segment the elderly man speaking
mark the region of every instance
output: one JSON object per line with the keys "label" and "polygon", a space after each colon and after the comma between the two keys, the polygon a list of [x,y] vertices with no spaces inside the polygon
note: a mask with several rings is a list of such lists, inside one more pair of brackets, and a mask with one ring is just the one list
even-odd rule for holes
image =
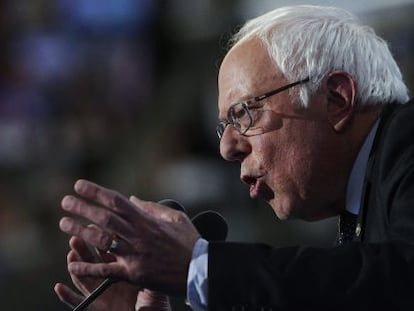
{"label": "elderly man speaking", "polygon": [[[240,162],[240,179],[250,186],[250,197],[264,199],[281,220],[297,218],[312,221],[340,215],[340,228],[336,245],[331,248],[296,247],[276,248],[261,244],[222,242],[208,242],[201,237],[184,213],[133,197],[129,199],[116,192],[84,180],[77,181],[74,188],[77,195],[66,195],[61,205],[65,211],[87,218],[93,225],[86,226],[71,217],[61,218],[60,229],[72,236],[67,268],[81,295],[58,283],[54,289],[62,301],[72,306],[78,304],[104,277],[118,281],[90,306],[90,310],[169,310],[167,295],[184,296],[193,310],[414,310],[414,152],[414,104],[408,101],[407,90],[398,67],[385,42],[369,27],[363,25],[351,14],[336,7],[294,6],[277,9],[246,23],[232,39],[232,46],[221,64],[218,80],[219,94],[219,120],[217,131],[220,141],[220,152],[225,160]],[[106,258],[104,263],[94,261],[87,243],[100,250]]]}

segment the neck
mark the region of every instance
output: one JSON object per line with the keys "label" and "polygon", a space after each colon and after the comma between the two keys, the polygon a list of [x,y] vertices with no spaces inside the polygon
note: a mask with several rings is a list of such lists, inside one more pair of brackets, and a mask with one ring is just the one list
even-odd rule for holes
{"label": "neck", "polygon": [[[378,106],[370,106],[356,112],[347,137],[348,141],[346,145],[349,151],[347,160],[346,161],[346,172],[344,180],[344,189],[343,193],[346,194],[347,188],[349,185],[349,181],[352,170],[355,163],[358,155],[367,137],[376,121],[377,121],[382,110],[382,107]],[[346,196],[345,194],[340,201],[340,203],[336,204],[335,209],[336,213],[338,214],[345,210]]]}

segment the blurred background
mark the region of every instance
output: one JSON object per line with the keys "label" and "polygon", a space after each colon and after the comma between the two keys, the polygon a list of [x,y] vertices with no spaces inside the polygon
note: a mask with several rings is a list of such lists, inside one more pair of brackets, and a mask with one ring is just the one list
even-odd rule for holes
{"label": "blurred background", "polygon": [[[68,310],[54,295],[53,286],[56,281],[70,282],[66,270],[67,237],[58,230],[58,222],[63,213],[60,208],[60,199],[71,191],[76,178],[87,178],[111,188],[149,200],[173,198],[182,202],[192,215],[207,208],[219,211],[230,221],[229,240],[259,241],[281,246],[298,244],[331,246],[335,238],[336,219],[310,224],[299,221],[285,223],[277,221],[272,211],[262,202],[249,200],[247,187],[239,183],[239,165],[226,163],[219,156],[215,127],[217,114],[216,74],[230,34],[247,19],[283,5],[300,3],[334,5],[351,10],[376,29],[389,43],[411,90],[414,85],[414,29],[413,25],[414,1],[293,1],[179,0],[171,1],[143,0],[16,0],[0,2],[0,304],[2,310]],[[186,310],[182,301],[175,301],[176,310]]]}

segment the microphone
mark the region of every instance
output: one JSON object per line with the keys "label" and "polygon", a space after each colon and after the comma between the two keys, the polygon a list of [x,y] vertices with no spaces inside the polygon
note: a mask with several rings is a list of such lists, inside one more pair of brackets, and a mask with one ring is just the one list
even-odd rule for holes
{"label": "microphone", "polygon": [[214,211],[209,210],[200,213],[195,216],[191,219],[193,224],[201,235],[201,237],[208,241],[223,241],[226,239],[228,231],[228,226],[226,221],[224,217],[219,213]]}
{"label": "microphone", "polygon": [[[225,219],[222,215],[214,211],[208,210],[200,213],[193,217],[191,220],[196,229],[200,233],[201,237],[208,241],[223,241],[226,239],[228,231],[228,227],[227,223]],[[158,203],[176,210],[181,211],[187,214],[186,210],[182,204],[177,201],[170,199],[164,199],[158,202]]]}
{"label": "microphone", "polygon": [[171,199],[163,199],[159,201],[156,203],[166,206],[175,210],[185,212],[183,213],[187,214],[187,212],[183,205],[179,202],[175,200]]}
{"label": "microphone", "polygon": [[[208,241],[223,241],[226,239],[228,231],[228,226],[224,217],[218,213],[210,210],[198,214],[191,219],[192,222],[202,237]],[[116,281],[111,278],[107,278],[88,296],[71,311],[82,311],[87,307],[111,285]],[[181,211],[187,214],[183,205],[177,201],[170,199],[164,199],[158,202],[160,204],[176,210]]]}

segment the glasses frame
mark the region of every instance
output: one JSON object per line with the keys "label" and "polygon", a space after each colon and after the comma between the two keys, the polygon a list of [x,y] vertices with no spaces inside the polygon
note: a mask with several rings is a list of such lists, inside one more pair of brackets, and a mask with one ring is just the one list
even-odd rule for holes
{"label": "glasses frame", "polygon": [[[216,127],[216,132],[220,141],[228,124],[230,125],[235,129],[243,136],[250,128],[253,123],[253,117],[250,111],[251,107],[250,106],[261,101],[284,91],[298,85],[303,84],[310,81],[310,77],[303,79],[286,85],[270,91],[266,93],[244,101],[234,103],[230,106],[227,114],[227,118],[219,121],[219,123]],[[234,119],[230,118],[229,114],[232,108],[237,105],[241,105],[246,112],[249,119],[249,125],[243,130],[241,130],[240,123],[236,123]]]}

